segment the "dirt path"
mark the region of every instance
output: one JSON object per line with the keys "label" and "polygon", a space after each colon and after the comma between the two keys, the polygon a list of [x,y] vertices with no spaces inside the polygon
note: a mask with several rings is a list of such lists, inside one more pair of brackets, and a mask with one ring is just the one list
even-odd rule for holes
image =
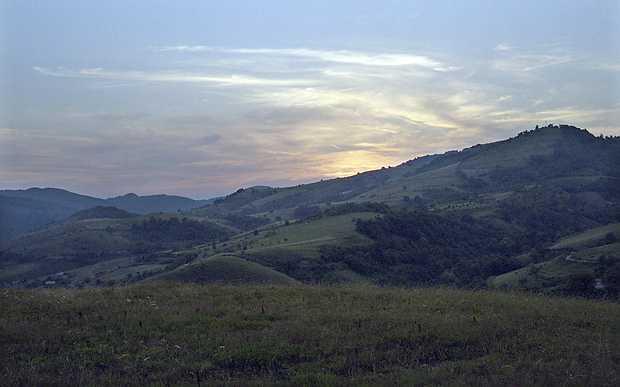
{"label": "dirt path", "polygon": [[319,238],[290,243],[271,246],[269,247],[281,247],[298,245],[319,242],[327,241],[337,239],[333,237],[322,237],[320,238]]}
{"label": "dirt path", "polygon": [[592,261],[580,260],[573,258],[572,259],[572,254],[569,254],[565,259],[569,261],[574,262],[582,263],[593,264],[597,262]]}

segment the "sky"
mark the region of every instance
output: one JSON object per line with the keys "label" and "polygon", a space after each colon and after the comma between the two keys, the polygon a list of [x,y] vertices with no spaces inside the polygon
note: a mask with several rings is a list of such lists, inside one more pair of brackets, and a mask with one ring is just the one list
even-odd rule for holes
{"label": "sky", "polygon": [[505,139],[538,125],[567,124],[585,128],[595,135],[620,135],[620,4],[617,0],[579,1],[522,0],[492,1],[347,1],[156,1],[98,1],[0,0],[0,189],[55,187],[102,198],[132,193],[146,195],[163,193],[198,198],[211,198],[256,185],[283,187],[340,177],[399,164],[417,157]]}

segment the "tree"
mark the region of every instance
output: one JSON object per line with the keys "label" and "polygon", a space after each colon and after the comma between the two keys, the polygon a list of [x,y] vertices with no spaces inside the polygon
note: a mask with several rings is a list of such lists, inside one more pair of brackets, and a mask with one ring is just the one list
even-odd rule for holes
{"label": "tree", "polygon": [[585,297],[590,296],[594,293],[596,281],[593,275],[588,273],[580,273],[571,275],[568,280],[566,286],[566,290],[569,294],[583,296]]}

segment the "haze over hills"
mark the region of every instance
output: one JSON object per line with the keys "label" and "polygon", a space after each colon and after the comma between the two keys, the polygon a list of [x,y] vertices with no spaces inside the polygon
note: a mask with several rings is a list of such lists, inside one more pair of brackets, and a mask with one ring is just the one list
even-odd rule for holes
{"label": "haze over hills", "polygon": [[[444,284],[463,286],[537,286],[562,290],[573,276],[596,279],[610,292],[620,288],[620,247],[618,230],[612,227],[603,235],[568,250],[553,247],[561,240],[597,228],[611,225],[620,220],[620,137],[593,136],[589,131],[565,125],[549,126],[519,133],[515,138],[437,155],[420,157],[399,165],[342,178],[285,188],[256,187],[239,190],[212,203],[191,209],[198,202],[163,195],[144,198],[129,195],[104,201],[58,190],[32,190],[32,197],[10,197],[32,206],[55,202],[57,207],[43,206],[47,213],[94,204],[102,207],[77,214],[62,224],[2,243],[0,250],[3,258],[2,281],[33,287],[46,281],[75,287],[88,283],[116,284],[154,278],[198,282],[266,282],[373,283],[407,285]],[[554,278],[513,275],[494,282],[492,278],[586,249],[597,249],[588,255],[593,264],[566,266],[566,260],[558,260],[553,268]],[[171,203],[167,214],[143,215],[152,203]],[[50,202],[40,199],[49,192]],[[126,213],[108,207],[115,204]]]}

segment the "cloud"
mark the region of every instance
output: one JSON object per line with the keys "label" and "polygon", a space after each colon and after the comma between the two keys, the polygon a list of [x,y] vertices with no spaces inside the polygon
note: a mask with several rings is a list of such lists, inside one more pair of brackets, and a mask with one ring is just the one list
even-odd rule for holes
{"label": "cloud", "polygon": [[508,58],[496,60],[493,66],[494,69],[506,72],[514,73],[519,72],[530,72],[550,67],[552,67],[576,61],[578,58],[565,53],[549,53],[547,54],[518,54]]}
{"label": "cloud", "polygon": [[[207,57],[186,67],[174,70],[142,71],[110,71],[100,67],[72,70],[60,67],[54,69],[35,67],[36,72],[49,76],[97,79],[110,79],[179,84],[191,84],[210,88],[220,94],[223,87],[236,87],[240,90],[229,96],[245,104],[259,104],[271,111],[277,111],[277,119],[269,119],[272,123],[279,122],[291,112],[298,114],[303,110],[302,115],[294,118],[296,122],[305,118],[315,122],[332,120],[336,117],[345,117],[342,121],[364,117],[377,117],[387,119],[395,116],[409,122],[429,120],[428,115],[414,109],[419,104],[414,94],[432,89],[441,94],[441,83],[458,68],[426,56],[403,53],[367,53],[343,50],[275,49],[229,49],[198,46],[160,47],[159,51],[175,51],[183,53],[207,52]],[[431,125],[447,126],[433,117]],[[329,115],[324,110],[318,115],[311,109],[323,109],[329,108]],[[278,66],[270,68],[273,58],[277,58]],[[253,127],[268,130],[253,121]],[[223,60],[221,55],[232,56]],[[394,127],[389,130],[399,131]]]}
{"label": "cloud", "polygon": [[513,49],[513,47],[511,45],[503,43],[498,43],[494,48],[494,50],[501,51],[508,51]]}
{"label": "cloud", "polygon": [[569,64],[573,65],[574,69],[582,66],[585,59],[587,59],[587,55],[575,53],[568,49],[566,44],[562,44],[558,43],[533,46],[524,46],[516,47],[504,43],[500,43],[493,48],[500,55],[492,61],[491,69],[495,71],[500,71],[506,73],[519,74],[536,72],[543,69]]}
{"label": "cloud", "polygon": [[457,69],[457,67],[449,66],[425,56],[420,56],[407,54],[389,53],[367,53],[344,50],[332,51],[326,51],[303,49],[282,49],[278,50],[270,49],[245,49],[231,51],[236,53],[255,54],[267,54],[309,58],[329,62],[360,65],[376,67],[409,66],[417,66],[430,68],[437,71],[448,71]]}
{"label": "cloud", "polygon": [[158,51],[170,51],[189,52],[193,52],[208,51],[213,50],[212,48],[205,46],[196,46],[180,45],[178,46],[151,47],[151,49],[154,49]]}
{"label": "cloud", "polygon": [[63,77],[128,80],[135,81],[160,82],[171,82],[209,84],[220,86],[287,86],[312,85],[315,81],[307,79],[273,79],[257,77],[240,74],[232,74],[224,76],[214,76],[202,73],[198,73],[183,71],[161,71],[157,72],[137,71],[110,71],[102,68],[80,69],[74,70],[63,68],[49,69],[36,66],[32,68],[41,74],[50,76]]}
{"label": "cloud", "polygon": [[[111,185],[115,178],[137,181],[147,187],[159,181],[162,187],[209,187],[219,193],[228,193],[242,186],[307,182],[398,164],[413,157],[467,147],[473,144],[502,139],[547,120],[604,128],[617,127],[618,108],[586,106],[580,97],[589,90],[573,69],[591,69],[594,60],[558,47],[516,47],[502,42],[495,47],[490,58],[438,57],[408,52],[370,52],[297,48],[222,48],[203,46],[177,46],[154,48],[158,58],[132,70],[114,70],[99,66],[82,69],[35,67],[37,74],[50,77],[79,79],[86,87],[97,88],[103,83],[124,84],[123,94],[128,102],[120,108],[86,106],[59,113],[66,127],[49,128],[61,135],[47,135],[40,131],[22,134],[23,138],[6,142],[12,170],[26,173],[19,163],[30,163],[30,170],[53,171],[61,179],[88,179],[88,170],[97,170],[98,179]],[[97,89],[95,94],[104,93],[117,97],[112,89]]]}
{"label": "cloud", "polygon": [[437,71],[452,71],[459,68],[455,66],[450,66],[425,56],[399,53],[370,53],[345,50],[315,50],[303,48],[285,49],[272,49],[268,48],[254,49],[241,48],[235,49],[231,49],[203,46],[167,46],[169,47],[155,48],[160,51],[203,52],[233,54],[257,56],[287,57],[312,59],[327,62],[350,64],[378,67],[407,66],[417,66],[430,68]]}
{"label": "cloud", "polygon": [[608,63],[602,62],[604,63],[597,63],[592,66],[593,69],[596,69],[605,71],[616,72],[620,72],[620,63],[612,63],[606,62]]}

